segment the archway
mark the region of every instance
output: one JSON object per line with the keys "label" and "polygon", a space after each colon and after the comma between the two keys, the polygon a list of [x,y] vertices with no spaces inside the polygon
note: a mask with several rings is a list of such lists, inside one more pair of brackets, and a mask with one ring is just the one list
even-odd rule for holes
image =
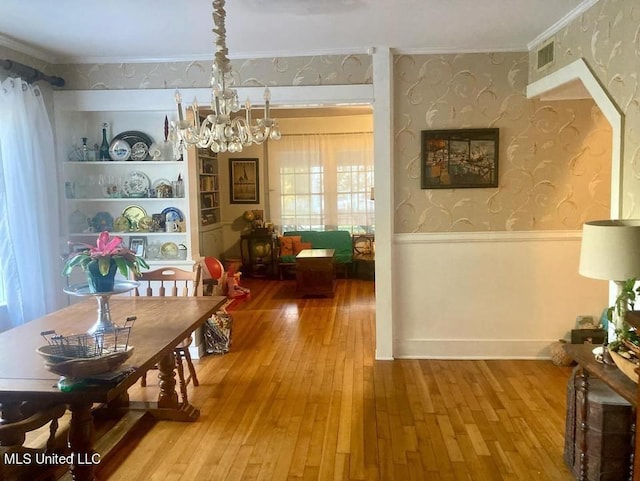
{"label": "archway", "polygon": [[611,218],[616,219],[621,217],[622,164],[623,152],[623,115],[621,111],[609,96],[604,88],[583,59],[579,59],[528,85],[527,90],[527,98],[533,98],[538,97],[543,100],[560,100],[584,98],[592,98],[610,124],[612,131],[611,184],[611,197],[610,208]]}

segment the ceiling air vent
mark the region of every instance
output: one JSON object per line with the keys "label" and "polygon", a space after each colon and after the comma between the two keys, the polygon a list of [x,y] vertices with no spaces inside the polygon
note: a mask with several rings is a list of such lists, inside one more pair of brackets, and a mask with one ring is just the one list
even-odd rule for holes
{"label": "ceiling air vent", "polygon": [[552,40],[538,49],[537,54],[537,69],[540,70],[549,65],[553,63],[554,59],[554,41]]}

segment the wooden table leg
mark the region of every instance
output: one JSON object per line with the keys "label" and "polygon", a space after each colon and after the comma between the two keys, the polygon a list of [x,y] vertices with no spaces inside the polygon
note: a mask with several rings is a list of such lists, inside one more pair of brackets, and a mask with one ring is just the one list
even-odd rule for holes
{"label": "wooden table leg", "polygon": [[158,398],[158,407],[160,408],[177,409],[179,406],[177,393],[175,389],[176,384],[175,375],[175,355],[172,350],[170,354],[162,358],[158,364],[159,374],[159,386],[160,390]]}
{"label": "wooden table leg", "polygon": [[68,443],[73,458],[73,462],[70,468],[73,481],[95,481],[95,464],[99,463],[99,455],[93,450],[93,441],[94,431],[93,426],[92,403],[75,403],[70,405],[71,417],[69,428]]}
{"label": "wooden table leg", "polygon": [[200,410],[196,408],[187,402],[179,403],[176,389],[175,370],[176,366],[175,355],[173,351],[170,354],[161,359],[158,364],[159,374],[159,385],[160,391],[157,404],[158,408],[149,410],[149,411],[156,419],[189,422],[194,422],[199,416]]}

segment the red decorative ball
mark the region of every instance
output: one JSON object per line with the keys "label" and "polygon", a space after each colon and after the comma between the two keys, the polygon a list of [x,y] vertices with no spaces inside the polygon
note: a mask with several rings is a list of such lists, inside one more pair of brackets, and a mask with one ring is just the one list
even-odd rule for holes
{"label": "red decorative ball", "polygon": [[212,278],[217,280],[221,279],[224,273],[224,267],[220,260],[216,258],[212,257],[205,257],[205,264],[209,273]]}

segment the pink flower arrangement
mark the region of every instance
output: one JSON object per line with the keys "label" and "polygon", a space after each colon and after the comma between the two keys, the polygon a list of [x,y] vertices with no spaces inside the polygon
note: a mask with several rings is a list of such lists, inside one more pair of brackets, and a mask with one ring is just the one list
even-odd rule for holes
{"label": "pink flower arrangement", "polygon": [[90,263],[97,263],[100,274],[103,276],[107,275],[113,262],[115,262],[117,268],[124,277],[128,278],[130,269],[134,274],[139,275],[141,267],[150,268],[143,258],[138,256],[131,250],[123,246],[121,237],[117,236],[111,237],[107,231],[102,231],[97,239],[96,246],[92,246],[87,244],[82,244],[86,249],[73,254],[68,257],[63,268],[62,274],[68,276],[74,267],[81,266],[86,272]]}

